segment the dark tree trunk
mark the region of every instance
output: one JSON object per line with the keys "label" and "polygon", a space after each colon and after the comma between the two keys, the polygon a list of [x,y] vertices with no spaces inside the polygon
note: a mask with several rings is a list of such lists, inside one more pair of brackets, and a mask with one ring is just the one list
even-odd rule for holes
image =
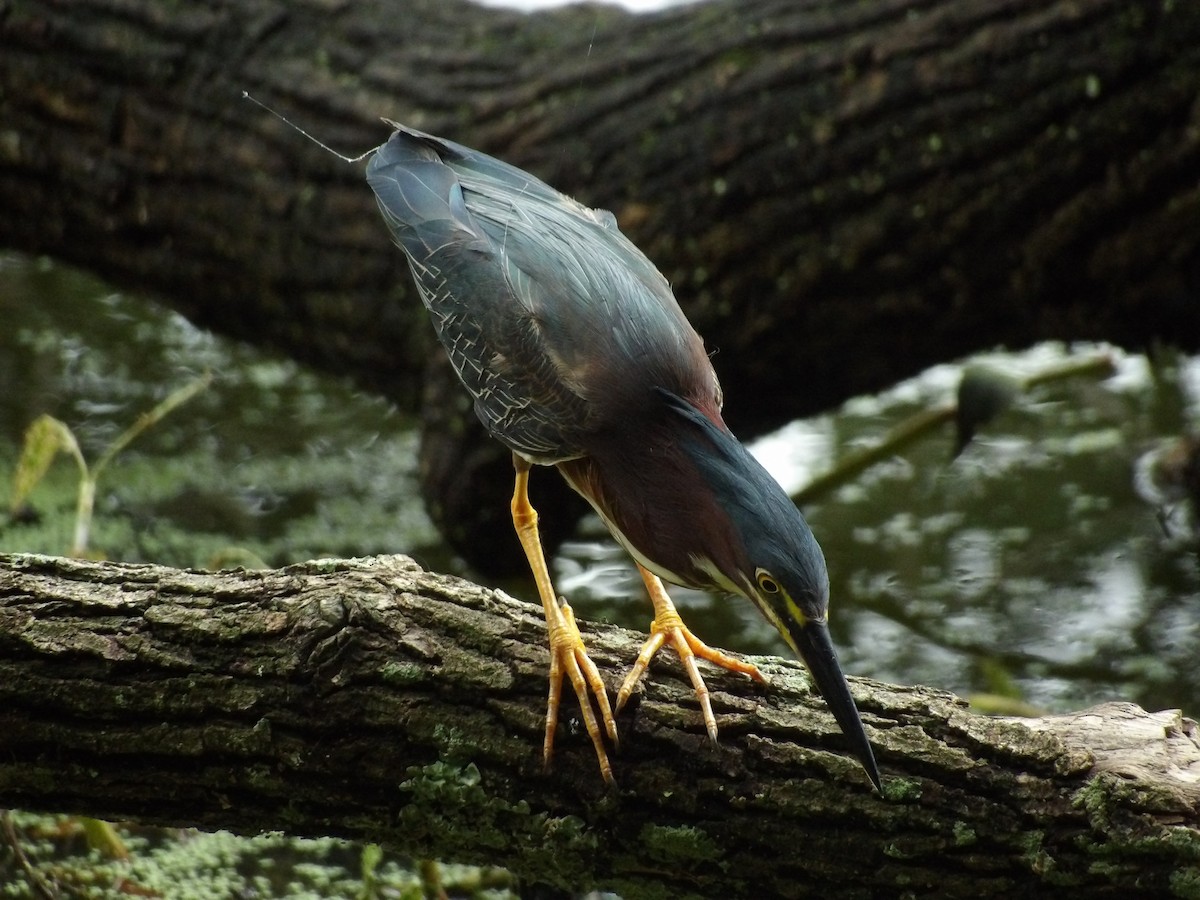
{"label": "dark tree trunk", "polygon": [[[164,6],[154,0],[32,0],[0,4],[0,244],[55,256],[157,296],[202,325],[284,351],[414,407],[432,343],[399,253],[390,247],[360,170],[324,153],[239,96],[247,88],[336,146],[355,154],[384,140],[383,114],[503,156],[592,205],[608,207],[674,283],[682,304],[716,351],[734,429],[757,431],[979,348],[1051,338],[1106,339],[1137,347],[1159,336],[1194,349],[1200,341],[1200,4],[1115,0],[902,0],[862,4],[776,0],[711,2],[640,17],[601,7],[572,8],[529,16],[445,0],[389,4],[292,4],[247,0]],[[450,489],[474,463],[478,434],[431,440],[429,491],[442,524],[461,519]],[[493,505],[472,492],[472,508],[498,505],[506,489],[497,453],[481,481],[496,484]],[[460,534],[460,548],[490,532]]]}
{"label": "dark tree trunk", "polygon": [[[306,563],[276,571],[207,573],[28,556],[0,556],[0,804],[249,832],[275,829],[378,841],[414,855],[504,865],[526,879],[577,889],[608,887],[627,897],[936,896],[942,897],[1160,897],[1192,891],[1200,878],[1194,850],[1200,839],[1200,752],[1195,723],[1173,711],[1150,715],[1129,704],[1111,704],[1071,716],[1024,720],[976,717],[949,693],[853,679],[853,688],[884,773],[883,797],[875,794],[798,664],[769,657],[756,660],[774,683],[764,692],[725,672],[707,676],[722,731],[719,748],[709,744],[692,694],[678,665],[656,665],[639,701],[623,715],[616,790],[604,790],[588,740],[563,727],[553,771],[543,774],[538,757],[545,704],[546,651],[541,609],[459,580],[423,572],[404,557]],[[611,684],[636,654],[641,635],[584,623],[585,638]]]}
{"label": "dark tree trunk", "polygon": [[398,400],[417,396],[428,332],[357,167],[342,164],[239,97],[244,88],[279,106],[328,142],[354,154],[382,142],[384,114],[501,155],[589,203],[614,209],[627,232],[660,264],[719,358],[736,422],[777,423],[976,348],[1048,338],[1105,338],[1132,344],[1167,335],[1197,347],[1200,306],[1196,301],[1200,208],[1200,6],[1114,0],[842,3],[716,2],[640,17],[592,6],[528,16],[446,0],[407,3],[402,16],[386,5],[223,2],[165,7],[151,0],[1,4],[0,244],[55,256],[159,296],[201,324],[346,373]]}

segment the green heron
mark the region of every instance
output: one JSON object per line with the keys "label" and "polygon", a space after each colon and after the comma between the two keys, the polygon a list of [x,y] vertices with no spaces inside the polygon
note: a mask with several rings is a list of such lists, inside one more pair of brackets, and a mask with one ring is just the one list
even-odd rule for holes
{"label": "green heron", "polygon": [[444,348],[489,432],[512,451],[516,477],[511,514],[543,603],[552,657],[543,759],[551,760],[564,674],[574,689],[605,780],[613,780],[603,733],[616,745],[617,728],[604,684],[589,656],[569,605],[556,598],[526,488],[531,464],[553,465],[589,503],[636,563],[655,609],[650,635],[616,697],[619,714],[658,649],[668,642],[680,656],[697,695],[708,734],[715,742],[718,729],[697,657],[765,683],[757,668],[704,644],[686,628],[660,580],[699,589],[741,595],[754,604],[804,662],[860,762],[878,790],[879,770],[826,627],[829,585],[824,556],[806,521],[786,493],[724,425],[720,384],[699,336],[684,316],[663,275],[619,230],[611,213],[582,206],[520,169],[461,145],[389,121],[397,129],[368,162],[367,178],[393,237],[408,258],[412,275]]}

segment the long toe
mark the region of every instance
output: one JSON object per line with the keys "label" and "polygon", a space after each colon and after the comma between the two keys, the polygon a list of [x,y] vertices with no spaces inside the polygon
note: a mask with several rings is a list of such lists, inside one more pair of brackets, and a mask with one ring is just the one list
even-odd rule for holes
{"label": "long toe", "polygon": [[[544,743],[544,763],[548,768],[551,762],[564,674],[569,681],[578,699],[584,723],[595,750],[602,777],[611,786],[615,781],[604,740],[606,731],[616,743],[616,725],[605,687],[596,667],[588,655],[584,643],[568,606],[563,604],[564,614],[560,620],[550,625],[550,647],[551,657],[550,680]],[[593,697],[601,713],[598,718],[592,706]]]}

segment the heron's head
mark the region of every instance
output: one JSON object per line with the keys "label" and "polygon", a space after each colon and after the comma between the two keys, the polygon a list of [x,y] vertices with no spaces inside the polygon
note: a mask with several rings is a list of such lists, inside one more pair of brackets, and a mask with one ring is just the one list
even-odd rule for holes
{"label": "heron's head", "polygon": [[695,563],[711,577],[711,583],[746,597],[778,631],[789,646],[802,659],[854,752],[878,790],[880,783],[878,769],[858,711],[837,658],[828,629],[829,581],[824,555],[803,515],[777,482],[733,436],[681,399],[677,411],[693,425],[679,444],[698,470],[704,491],[712,491],[712,503],[705,505],[720,522],[696,523],[697,541],[712,545],[697,548]]}

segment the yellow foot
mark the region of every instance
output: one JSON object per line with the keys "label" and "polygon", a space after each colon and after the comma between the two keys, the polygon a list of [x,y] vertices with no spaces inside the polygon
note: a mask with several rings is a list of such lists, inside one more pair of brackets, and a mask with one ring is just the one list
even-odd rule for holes
{"label": "yellow foot", "polygon": [[[560,614],[556,621],[548,623],[551,653],[548,700],[543,752],[544,764],[549,767],[552,756],[564,675],[569,679],[579,702],[585,726],[594,746],[602,776],[609,785],[616,783],[603,740],[605,731],[615,747],[618,743],[617,728],[605,687],[597,668],[588,655],[570,606],[563,600],[558,607]],[[599,708],[600,716],[598,721],[592,706],[593,695]]]}
{"label": "yellow foot", "polygon": [[543,605],[550,644],[549,692],[543,750],[544,766],[550,767],[564,675],[568,678],[579,701],[585,725],[594,746],[602,776],[611,785],[614,779],[604,740],[604,736],[592,707],[593,695],[598,705],[605,730],[615,746],[617,742],[616,726],[605,688],[596,666],[589,658],[570,606],[556,598],[542,549],[537,525],[538,515],[529,502],[527,490],[530,463],[514,453],[513,459],[516,476],[511,508],[514,526],[530,565]]}
{"label": "yellow foot", "polygon": [[680,658],[696,693],[709,737],[715,744],[718,737],[715,715],[712,710],[709,691],[699,671],[696,658],[704,659],[725,669],[743,674],[765,685],[768,681],[753,664],[738,659],[705,644],[686,627],[658,578],[639,565],[640,571],[655,609],[655,617],[651,625],[651,636],[644,644],[634,665],[625,679],[618,693],[616,708],[619,713],[632,694],[654,656],[668,640]]}

